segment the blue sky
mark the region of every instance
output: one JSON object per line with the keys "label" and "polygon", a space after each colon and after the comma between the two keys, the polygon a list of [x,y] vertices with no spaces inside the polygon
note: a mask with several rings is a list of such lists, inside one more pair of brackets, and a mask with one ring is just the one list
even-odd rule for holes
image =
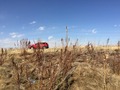
{"label": "blue sky", "polygon": [[89,41],[97,44],[98,42],[102,44],[106,43],[107,38],[110,38],[110,43],[112,44],[117,43],[118,40],[120,40],[120,0],[0,0],[0,47],[12,47],[17,40],[20,40],[24,38],[27,38],[32,41],[34,40],[38,40],[39,39],[43,41],[47,41],[50,45],[50,47],[54,47],[55,43],[56,43],[57,47],[61,45],[60,40],[61,38],[65,38],[65,34],[66,26],[68,26],[68,34],[72,43],[74,43],[78,38],[80,44],[83,45]]}

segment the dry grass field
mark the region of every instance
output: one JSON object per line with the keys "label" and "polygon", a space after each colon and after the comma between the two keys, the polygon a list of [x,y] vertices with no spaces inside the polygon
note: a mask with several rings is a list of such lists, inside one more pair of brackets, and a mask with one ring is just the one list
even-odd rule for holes
{"label": "dry grass field", "polygon": [[103,47],[105,48],[99,47],[95,47],[91,44],[89,44],[84,47],[74,45],[73,47],[68,47],[68,46],[60,48],[46,49],[29,50],[27,49],[8,49],[10,50],[5,49],[1,49],[0,52],[0,90],[119,90],[120,88],[120,49],[117,45],[114,49],[110,47]]}

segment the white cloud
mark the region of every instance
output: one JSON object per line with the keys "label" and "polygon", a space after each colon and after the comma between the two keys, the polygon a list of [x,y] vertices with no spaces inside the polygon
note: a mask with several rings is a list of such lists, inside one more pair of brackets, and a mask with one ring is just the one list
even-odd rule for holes
{"label": "white cloud", "polygon": [[53,39],[53,36],[49,36],[48,39],[49,40]]}
{"label": "white cloud", "polygon": [[30,22],[30,24],[35,24],[36,22],[37,21],[34,21]]}
{"label": "white cloud", "polygon": [[49,36],[48,39],[48,41],[47,41],[49,45],[50,48],[59,47],[61,47],[62,46],[61,41],[61,40],[56,38],[52,36]]}
{"label": "white cloud", "polygon": [[115,24],[114,27],[120,27],[120,25]]}
{"label": "white cloud", "polygon": [[13,32],[8,34],[13,38],[19,38],[23,36],[24,36],[24,34],[20,34]]}
{"label": "white cloud", "polygon": [[37,29],[41,31],[45,30],[45,27],[44,26],[41,26]]}
{"label": "white cloud", "polygon": [[15,35],[17,33],[13,32],[11,33],[8,34],[10,35]]}
{"label": "white cloud", "polygon": [[4,38],[6,39],[0,39],[1,44],[2,43],[6,43],[7,44],[11,42],[12,41],[8,38]]}
{"label": "white cloud", "polygon": [[95,34],[97,33],[96,29],[92,29],[92,33]]}
{"label": "white cloud", "polygon": [[0,35],[4,34],[2,33],[4,32],[0,32]]}
{"label": "white cloud", "polygon": [[56,29],[56,27],[52,27],[51,29]]}
{"label": "white cloud", "polygon": [[73,25],[66,28],[71,29],[73,30],[78,28],[78,26]]}
{"label": "white cloud", "polygon": [[23,29],[25,29],[24,25],[22,28]]}
{"label": "white cloud", "polygon": [[11,39],[7,38],[3,39],[0,39],[0,47],[4,48],[13,47],[14,47],[14,45],[15,41]]}
{"label": "white cloud", "polygon": [[6,28],[5,24],[4,26],[3,24],[2,28]]}
{"label": "white cloud", "polygon": [[119,26],[115,24],[114,27],[115,27]]}
{"label": "white cloud", "polygon": [[49,46],[50,48],[59,47],[57,46],[62,45],[58,42],[57,41],[59,40],[54,39],[52,39],[48,41]]}

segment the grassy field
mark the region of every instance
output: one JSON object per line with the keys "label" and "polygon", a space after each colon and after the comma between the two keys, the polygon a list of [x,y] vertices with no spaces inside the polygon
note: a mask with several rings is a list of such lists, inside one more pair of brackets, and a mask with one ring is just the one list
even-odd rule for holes
{"label": "grassy field", "polygon": [[22,49],[1,49],[0,54],[0,90],[119,90],[120,88],[120,51],[119,46],[109,47],[111,46],[97,47],[93,46],[92,44],[89,44],[84,47],[75,45],[72,47],[68,47],[68,46],[60,48],[44,49],[31,50],[20,48]]}

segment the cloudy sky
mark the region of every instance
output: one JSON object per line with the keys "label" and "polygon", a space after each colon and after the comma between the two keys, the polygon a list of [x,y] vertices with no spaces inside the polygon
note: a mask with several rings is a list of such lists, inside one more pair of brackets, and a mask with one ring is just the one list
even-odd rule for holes
{"label": "cloudy sky", "polygon": [[108,37],[109,39],[110,37],[110,43],[112,44],[117,43],[118,40],[120,40],[120,0],[0,0],[0,47],[13,47],[15,42],[16,42],[24,38],[27,38],[32,41],[39,39],[42,41],[46,41],[49,42],[49,43],[52,48],[55,44],[57,45],[61,45],[60,40],[62,39],[60,38],[65,38],[65,34],[66,26],[68,26],[68,34],[72,43],[73,43],[78,39],[80,44],[84,44],[88,42],[89,41],[91,42],[105,44]]}

